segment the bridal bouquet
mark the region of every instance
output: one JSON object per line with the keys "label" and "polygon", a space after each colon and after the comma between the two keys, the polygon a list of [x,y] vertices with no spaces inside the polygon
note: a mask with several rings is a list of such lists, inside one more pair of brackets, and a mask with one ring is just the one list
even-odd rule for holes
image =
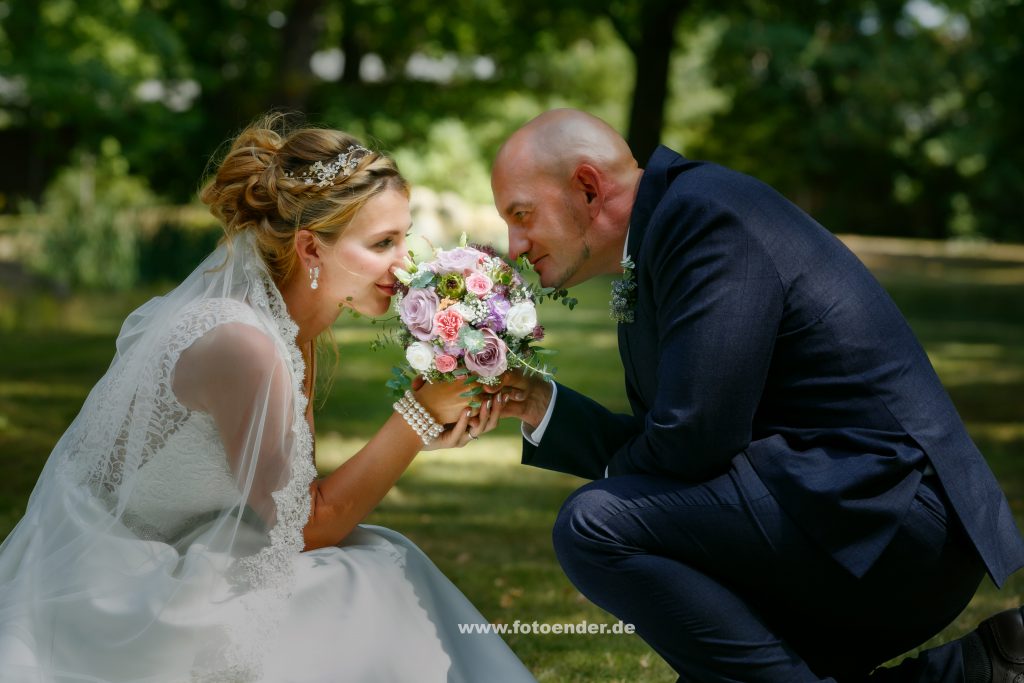
{"label": "bridal bouquet", "polygon": [[[544,338],[544,329],[538,324],[536,306],[545,296],[562,299],[570,307],[576,302],[565,297],[566,292],[534,286],[524,279],[521,273],[531,265],[523,258],[513,265],[500,258],[490,246],[468,245],[464,234],[458,247],[450,250],[434,249],[430,258],[419,261],[407,259],[405,268],[394,271],[398,280],[394,304],[402,324],[396,338],[405,350],[405,366],[395,368],[388,385],[397,395],[410,385],[409,374],[422,376],[427,382],[463,380],[467,386],[476,383],[495,386],[507,370],[519,368],[526,372],[550,378],[554,372],[539,357],[555,352],[534,345]],[[476,386],[466,394],[473,397],[483,390]]]}

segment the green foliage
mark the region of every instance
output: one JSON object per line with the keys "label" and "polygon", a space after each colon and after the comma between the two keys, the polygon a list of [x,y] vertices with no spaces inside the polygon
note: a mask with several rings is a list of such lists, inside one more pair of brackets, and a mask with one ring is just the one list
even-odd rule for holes
{"label": "green foliage", "polygon": [[402,366],[392,366],[391,371],[392,377],[388,379],[385,385],[390,391],[392,396],[397,399],[402,397],[406,390],[410,389],[412,385],[412,379],[416,373],[409,374],[413,371],[406,365]]}
{"label": "green foliage", "polygon": [[[0,139],[28,142],[16,169],[0,173],[0,195],[39,197],[73,149],[94,149],[107,137],[117,138],[132,169],[172,202],[190,201],[210,155],[240,127],[273,106],[309,112],[312,121],[345,129],[393,152],[413,182],[489,203],[489,163],[503,139],[523,121],[552,106],[586,108],[625,131],[634,84],[635,49],[644,42],[641,19],[649,2],[618,0],[598,6],[586,2],[377,0],[77,0],[0,1]],[[1024,182],[1024,103],[1018,75],[1024,70],[1024,45],[1017,35],[1024,20],[1024,4],[1013,0],[878,3],[874,0],[798,0],[781,4],[750,0],[690,0],[683,9],[670,68],[663,141],[691,156],[718,161],[764,178],[836,231],[1024,241],[1024,226],[1016,199]],[[344,50],[344,72],[320,77],[308,65]],[[937,24],[910,11],[924,5],[932,8]],[[360,75],[360,61],[379,65],[378,73]]]}
{"label": "green foliage", "polygon": [[561,301],[562,305],[567,306],[571,311],[578,303],[578,299],[574,297],[570,297],[568,289],[559,289],[552,287],[538,288],[538,293],[542,296],[538,299],[538,303],[542,303],[545,299],[549,298],[554,301]]}
{"label": "green foliage", "polygon": [[128,174],[128,166],[115,139],[106,139],[101,147],[99,157],[89,153],[80,154],[76,165],[63,169],[44,194],[42,207],[38,213],[41,237],[33,264],[37,270],[56,281],[74,287],[125,289],[135,285],[138,275],[137,259],[138,227],[135,209],[152,205],[154,198],[145,181]]}
{"label": "green foliage", "polygon": [[430,127],[426,137],[420,145],[407,145],[394,150],[394,157],[403,173],[413,183],[428,186],[436,190],[457,192],[466,200],[478,203],[490,203],[489,163],[483,158],[480,148],[466,124],[458,119],[441,119]]}
{"label": "green foliage", "polygon": [[199,226],[189,226],[186,222],[166,220],[150,234],[145,234],[140,237],[138,247],[138,279],[140,284],[180,282],[215,248],[223,233],[216,225],[212,217],[207,215],[209,220]]}
{"label": "green foliage", "polygon": [[713,123],[706,135],[689,135],[687,151],[757,175],[797,201],[830,228],[840,232],[1023,240],[1024,226],[1014,196],[1024,178],[1024,135],[1019,116],[1007,116],[1021,97],[1019,85],[1009,85],[1024,64],[1024,48],[1012,27],[1024,19],[1024,7],[1009,0],[988,3],[954,2],[929,4],[935,16],[924,18],[899,2],[887,6],[871,2],[752,4],[749,11],[725,12],[726,26],[711,57],[713,84],[728,91],[730,105],[713,113]]}

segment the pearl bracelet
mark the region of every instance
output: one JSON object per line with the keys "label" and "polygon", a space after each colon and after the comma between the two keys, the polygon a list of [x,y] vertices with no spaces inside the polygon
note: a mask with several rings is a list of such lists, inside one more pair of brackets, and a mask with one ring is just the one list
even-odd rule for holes
{"label": "pearl bracelet", "polygon": [[421,439],[424,445],[428,445],[442,433],[444,429],[433,417],[415,398],[410,390],[406,390],[404,397],[393,404],[393,408],[408,423]]}

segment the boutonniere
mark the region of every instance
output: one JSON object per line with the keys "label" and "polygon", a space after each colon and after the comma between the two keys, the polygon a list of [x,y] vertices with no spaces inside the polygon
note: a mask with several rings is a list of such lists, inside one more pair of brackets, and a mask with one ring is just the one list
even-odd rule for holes
{"label": "boutonniere", "polygon": [[635,278],[635,265],[630,256],[627,255],[621,262],[623,273],[621,277],[613,281],[612,285],[610,305],[610,315],[616,322],[626,324],[634,322],[634,309],[636,302],[636,292],[637,286]]}

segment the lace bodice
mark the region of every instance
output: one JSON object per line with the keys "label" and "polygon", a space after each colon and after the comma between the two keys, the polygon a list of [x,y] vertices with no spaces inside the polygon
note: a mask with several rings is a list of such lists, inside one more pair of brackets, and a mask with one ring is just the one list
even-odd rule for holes
{"label": "lace bodice", "polygon": [[[133,671],[153,671],[151,681],[260,681],[267,645],[275,636],[293,590],[311,506],[310,483],[316,476],[304,386],[306,362],[296,343],[298,328],[258,251],[253,234],[247,231],[224,242],[176,288],[143,304],[126,318],[117,337],[115,357],[52,453],[34,491],[17,539],[26,552],[5,568],[17,574],[17,586],[0,580],[0,626],[25,616],[31,622],[8,631],[29,634],[40,628],[39,644],[91,680],[128,680],[129,674],[106,675],[123,664]],[[86,657],[96,664],[95,671],[77,666]],[[155,627],[165,615],[174,626]]]}
{"label": "lace bodice", "polygon": [[200,411],[189,411],[188,415],[175,432],[169,437],[158,455],[150,459],[139,469],[135,486],[129,498],[125,513],[137,528],[160,538],[170,538],[202,517],[229,508],[238,501],[239,494],[234,477],[230,471],[218,430],[211,416]]}

